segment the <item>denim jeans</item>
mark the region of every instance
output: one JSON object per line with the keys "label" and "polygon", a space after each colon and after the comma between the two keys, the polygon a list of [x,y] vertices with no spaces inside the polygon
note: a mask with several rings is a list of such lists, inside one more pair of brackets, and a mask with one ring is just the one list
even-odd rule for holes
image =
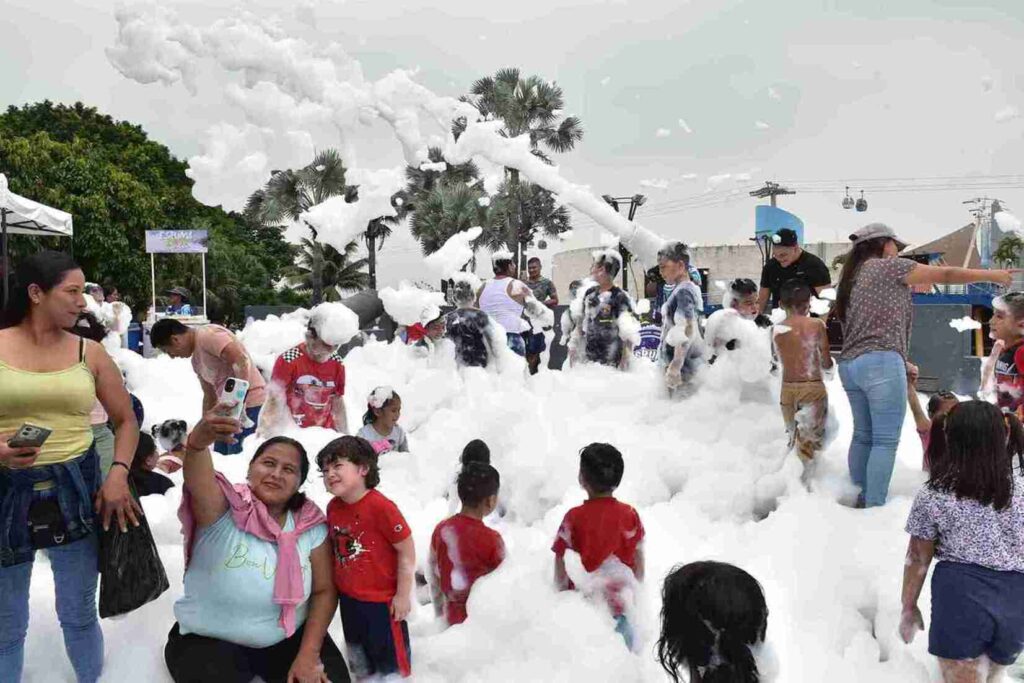
{"label": "denim jeans", "polygon": [[852,360],[839,362],[840,377],[851,407],[854,424],[853,436],[848,457],[851,479],[862,491],[861,495],[865,507],[882,506],[886,501],[907,403],[907,383],[905,362],[899,353],[892,351],[879,351],[864,354]]}
{"label": "denim jeans", "polygon": [[[56,596],[56,609],[63,634],[65,649],[80,683],[91,683],[98,680],[102,670],[104,649],[102,632],[98,620],[96,597],[98,578],[98,536],[95,531],[84,539],[62,546],[58,546],[45,550],[49,558],[54,580]],[[0,568],[0,683],[18,683],[21,678],[24,660],[24,647],[29,621],[30,580],[34,562],[28,562]],[[51,490],[36,492],[36,496],[56,495]]]}
{"label": "denim jeans", "polygon": [[526,356],[526,345],[524,340],[522,334],[506,333],[508,347],[516,354],[520,356]]}

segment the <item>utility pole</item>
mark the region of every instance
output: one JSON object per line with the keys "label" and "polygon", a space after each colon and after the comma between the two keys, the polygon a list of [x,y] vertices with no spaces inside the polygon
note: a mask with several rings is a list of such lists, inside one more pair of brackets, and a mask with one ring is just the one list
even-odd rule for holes
{"label": "utility pole", "polygon": [[[645,203],[647,198],[641,194],[636,194],[632,196],[622,197],[614,197],[607,195],[602,195],[602,199],[608,203],[618,214],[620,205],[629,202],[627,217],[631,223],[634,219],[637,209]],[[622,262],[622,289],[628,292],[627,271],[627,267],[631,259],[631,254],[620,242],[619,247],[619,251]]]}
{"label": "utility pole", "polygon": [[[770,198],[770,204],[773,208],[777,206],[776,197],[782,195],[795,195],[797,192],[781,186],[777,182],[766,181],[763,187],[757,189],[749,192],[750,196],[761,199],[768,197]],[[760,237],[750,238],[757,244],[762,256],[762,266],[766,265],[771,258],[772,246],[773,243],[770,235],[765,235]]]}
{"label": "utility pole", "polygon": [[783,187],[777,183],[770,181],[766,181],[764,186],[748,193],[750,196],[758,198],[770,197],[770,205],[776,208],[776,197],[780,195],[794,195],[796,192]]}
{"label": "utility pole", "polygon": [[[969,211],[975,218],[974,242],[983,268],[991,267],[992,247],[992,228],[995,213],[1002,211],[1001,200],[995,198],[977,197],[961,202],[965,205],[971,205]],[[965,262],[962,266],[967,267],[969,263]],[[970,256],[970,250],[968,250],[967,260]]]}

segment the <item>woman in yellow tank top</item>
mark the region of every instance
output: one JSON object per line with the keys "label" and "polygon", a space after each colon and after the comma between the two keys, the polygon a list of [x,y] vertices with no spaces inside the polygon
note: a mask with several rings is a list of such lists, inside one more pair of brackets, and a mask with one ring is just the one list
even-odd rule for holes
{"label": "woman in yellow tank top", "polygon": [[[84,309],[84,274],[68,255],[57,252],[41,252],[23,260],[0,326],[0,601],[0,681],[20,680],[28,622],[29,586],[35,551],[46,547],[54,577],[58,612],[69,657],[79,682],[98,680],[102,669],[103,641],[97,618],[95,597],[98,574],[98,527],[108,528],[112,520],[122,529],[137,522],[141,510],[130,494],[127,479],[138,437],[138,426],[118,368],[98,343],[82,340],[66,331]],[[90,414],[97,397],[115,424],[115,462],[106,480],[101,482],[90,422]],[[41,448],[14,448],[7,443],[24,422],[53,430]],[[35,524],[44,517],[48,525]]]}

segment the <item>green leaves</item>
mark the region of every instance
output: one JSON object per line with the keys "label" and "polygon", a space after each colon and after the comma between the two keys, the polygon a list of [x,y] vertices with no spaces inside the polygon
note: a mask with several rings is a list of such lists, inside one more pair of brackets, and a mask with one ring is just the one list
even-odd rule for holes
{"label": "green leaves", "polygon": [[[273,286],[293,258],[293,249],[283,241],[279,232],[253,229],[242,217],[200,204],[191,195],[192,181],[184,175],[186,164],[172,156],[166,147],[150,139],[140,126],[112,119],[83,104],[57,105],[47,101],[9,109],[0,116],[0,168],[7,174],[13,192],[72,213],[75,227],[74,254],[90,281],[116,285],[125,300],[140,317],[150,305],[150,260],[144,249],[146,230],[180,228],[210,230],[210,250],[207,259],[209,318],[223,322],[243,322],[243,303],[295,303],[291,292],[277,292]],[[157,256],[157,291],[179,284],[193,291],[196,305],[201,303],[201,266],[197,256]],[[42,248],[69,249],[68,240],[11,236],[12,261]]]}

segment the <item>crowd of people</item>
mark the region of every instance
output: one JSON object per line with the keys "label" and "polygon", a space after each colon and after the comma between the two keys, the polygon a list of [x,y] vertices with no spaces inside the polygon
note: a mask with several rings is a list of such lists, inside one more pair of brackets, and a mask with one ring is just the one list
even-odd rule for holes
{"label": "crowd of people", "polygon": [[[379,491],[381,460],[410,450],[409,436],[399,424],[403,400],[391,386],[375,387],[358,430],[349,427],[345,409],[345,365],[338,346],[324,341],[324,318],[312,312],[303,343],[282,353],[266,381],[240,340],[220,325],[189,326],[171,316],[153,324],[151,343],[172,357],[189,358],[203,392],[203,418],[173,448],[185,478],[181,506],[186,562],[184,584],[163,654],[173,680],[305,683],[412,674],[412,652],[406,620],[415,601],[417,550],[402,510]],[[928,479],[914,500],[906,527],[910,540],[905,564],[899,634],[908,643],[924,625],[918,598],[934,558],[929,645],[948,681],[995,680],[1024,650],[1024,493],[1021,488],[1024,465],[1024,292],[996,297],[991,330],[995,343],[981,391],[994,394],[994,403],[937,393],[923,410],[916,391],[918,371],[908,358],[912,287],[936,283],[1011,282],[1010,272],[929,266],[898,257],[904,245],[887,225],[871,224],[853,234],[830,314],[843,325],[844,350],[833,360],[824,319],[812,314],[812,301],[833,285],[824,263],[799,247],[795,232],[781,229],[758,286],[744,277],[728,283],[722,310],[703,320],[704,297],[686,244],[670,241],[658,252],[660,336],[656,355],[667,396],[683,400],[697,389],[707,368],[755,334],[771,335],[772,365],[781,376],[780,408],[792,449],[809,468],[823,445],[828,403],[827,382],[837,368],[855,420],[848,461],[860,508],[885,505],[904,416],[909,406],[921,436]],[[84,273],[67,255],[45,251],[23,260],[0,329],[0,683],[20,680],[29,618],[29,584],[37,550],[49,555],[66,649],[79,682],[99,679],[105,649],[96,611],[98,533],[138,525],[141,507],[131,492],[160,494],[173,484],[156,470],[162,460],[154,438],[139,431],[141,420],[116,365],[90,331]],[[551,543],[554,584],[603,604],[612,629],[632,652],[638,649],[634,595],[645,578],[643,519],[635,508],[614,496],[624,474],[624,457],[613,444],[591,443],[580,450],[578,478],[587,500],[566,513]],[[767,636],[768,608],[757,579],[733,565],[704,561],[674,568],[663,581],[658,660],[672,679],[703,683],[759,680],[756,650]],[[526,358],[530,373],[538,372],[559,294],[534,260],[520,282],[511,253],[497,252],[487,284],[462,275],[451,284],[452,311],[405,330],[405,342],[429,350],[441,337],[451,338],[459,365],[488,368],[507,350]],[[469,598],[477,580],[499,568],[506,556],[505,543],[486,519],[503,513],[501,479],[485,442],[467,443],[451,491],[453,511],[431,534],[425,573],[436,615],[450,625],[470,619]],[[635,357],[644,311],[614,282],[623,265],[616,249],[596,252],[590,279],[574,283],[561,325],[571,364],[595,363],[626,371]],[[236,455],[252,433],[259,439],[244,483],[232,483],[215,469],[211,451]],[[285,430],[316,426],[339,434],[313,457]],[[325,513],[300,492],[314,463],[332,497]],[[26,422],[51,430],[42,445],[20,445],[16,437]],[[347,656],[327,633],[335,612],[340,612]],[[226,399],[228,383],[246,382],[242,406]],[[584,573],[572,573],[564,560],[568,550],[578,554]],[[786,314],[768,319],[769,304]]]}

